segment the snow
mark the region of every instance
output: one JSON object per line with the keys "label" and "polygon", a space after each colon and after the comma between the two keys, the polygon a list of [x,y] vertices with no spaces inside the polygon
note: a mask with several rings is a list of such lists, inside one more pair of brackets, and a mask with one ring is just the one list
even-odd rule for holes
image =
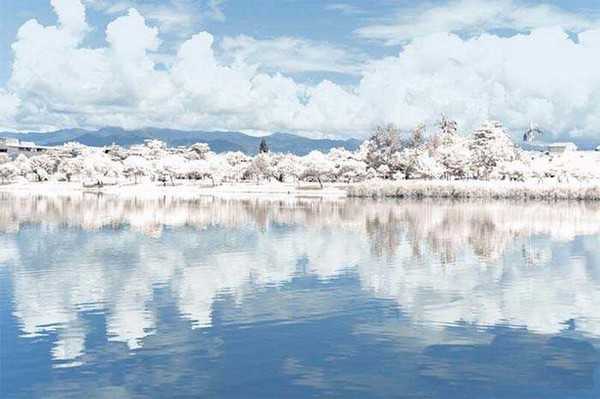
{"label": "snow", "polygon": [[592,151],[536,152],[521,150],[511,139],[508,131],[498,121],[487,121],[469,135],[460,133],[456,122],[443,116],[435,132],[427,132],[423,124],[408,132],[402,132],[391,125],[377,128],[371,138],[365,141],[356,152],[338,148],[326,152],[313,151],[303,157],[291,154],[261,153],[253,157],[237,152],[214,154],[207,144],[197,143],[187,147],[170,148],[162,141],[152,139],[128,149],[114,145],[104,148],[94,148],[72,143],[50,148],[44,153],[29,157],[21,154],[14,161],[4,156],[0,161],[0,183],[4,184],[2,190],[57,191],[93,191],[122,195],[129,193],[178,196],[205,195],[241,195],[343,196],[348,192],[350,196],[523,198],[532,199],[600,199],[600,153]]}
{"label": "snow", "polygon": [[26,181],[0,186],[0,192],[16,194],[36,194],[48,196],[69,196],[87,193],[105,194],[121,198],[150,198],[167,197],[181,199],[191,199],[204,196],[221,197],[254,197],[258,196],[279,197],[327,197],[338,198],[346,196],[346,190],[333,185],[325,185],[322,190],[317,183],[296,185],[288,183],[278,183],[274,182],[262,184],[246,183],[227,183],[217,186],[185,182],[185,183],[178,182],[174,185],[165,185],[152,182],[147,182],[136,184],[128,184],[106,185],[102,187],[86,187],[77,182],[66,182],[50,181],[33,183]]}

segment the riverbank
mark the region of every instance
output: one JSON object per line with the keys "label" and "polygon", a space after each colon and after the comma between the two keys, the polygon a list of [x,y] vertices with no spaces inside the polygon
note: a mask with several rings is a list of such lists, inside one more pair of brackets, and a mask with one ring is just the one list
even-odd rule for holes
{"label": "riverbank", "polygon": [[94,193],[110,195],[125,198],[142,198],[175,197],[181,199],[191,199],[204,196],[223,197],[300,197],[313,197],[342,198],[347,196],[346,190],[337,186],[326,185],[322,188],[317,184],[305,183],[298,185],[283,183],[267,183],[261,184],[247,183],[224,184],[216,186],[185,182],[178,182],[174,185],[165,185],[148,182],[137,184],[123,184],[107,185],[99,187],[85,187],[79,182],[29,182],[0,185],[0,192],[17,194],[61,196],[66,196],[83,193]]}
{"label": "riverbank", "polygon": [[575,200],[600,201],[600,181],[570,182],[543,181],[539,182],[488,181],[466,180],[449,181],[443,180],[414,180],[388,181],[376,179],[360,183],[350,184],[325,184],[322,189],[317,183],[303,183],[299,184],[270,182],[261,184],[251,183],[229,183],[216,186],[187,182],[178,182],[174,185],[165,185],[148,182],[137,184],[125,184],[107,185],[100,187],[84,187],[80,182],[24,182],[5,185],[0,185],[0,192],[19,194],[38,195],[67,196],[79,193],[96,193],[125,198],[147,198],[168,197],[184,199],[191,199],[204,196],[227,198],[231,197],[306,198],[400,198],[416,199],[423,198],[474,199],[554,200]]}
{"label": "riverbank", "polygon": [[406,180],[390,182],[378,180],[355,184],[348,186],[347,193],[348,197],[363,198],[443,198],[466,199],[472,198],[481,199],[547,200],[583,200],[596,201],[600,200],[600,181],[570,182],[558,182],[553,180],[541,181],[528,181],[524,182],[506,181],[457,180],[453,181],[439,180]]}

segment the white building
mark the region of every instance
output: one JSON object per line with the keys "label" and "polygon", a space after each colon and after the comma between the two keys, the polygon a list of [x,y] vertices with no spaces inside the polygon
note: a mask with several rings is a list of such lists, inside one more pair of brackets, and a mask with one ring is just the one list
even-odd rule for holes
{"label": "white building", "polygon": [[36,145],[34,142],[21,141],[15,138],[0,138],[0,153],[4,153],[10,156],[16,156],[20,154],[30,155],[46,151],[50,147]]}
{"label": "white building", "polygon": [[577,147],[574,143],[570,142],[559,142],[555,143],[549,144],[547,148],[549,153],[562,153],[566,152],[577,151]]}

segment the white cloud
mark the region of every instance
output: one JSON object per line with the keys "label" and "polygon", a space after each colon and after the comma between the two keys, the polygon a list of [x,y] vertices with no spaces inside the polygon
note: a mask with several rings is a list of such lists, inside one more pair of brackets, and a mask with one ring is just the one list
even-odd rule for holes
{"label": "white cloud", "polygon": [[[268,131],[289,131],[307,135],[365,136],[375,124],[393,122],[404,128],[413,128],[418,122],[433,123],[443,112],[458,119],[466,130],[488,118],[495,118],[518,130],[534,121],[547,131],[595,136],[600,129],[600,30],[585,30],[572,39],[559,27],[536,29],[529,33],[506,37],[485,34],[467,39],[448,33],[430,34],[410,41],[397,56],[374,60],[361,65],[361,55],[345,48],[294,38],[259,40],[245,36],[225,39],[216,54],[214,39],[209,32],[201,32],[189,37],[172,53],[160,52],[159,29],[149,26],[145,17],[135,9],[130,9],[106,27],[107,46],[96,48],[82,46],[83,33],[88,30],[84,11],[61,14],[65,8],[77,10],[78,0],[62,0],[54,9],[61,15],[57,26],[44,26],[35,20],[28,21],[20,29],[13,47],[14,61],[9,85],[0,92],[0,125],[17,130],[47,130],[65,127],[87,127],[118,126],[133,128],[150,126],[186,129]],[[314,85],[302,84],[280,73],[320,71],[356,74],[361,80],[355,87],[343,87],[327,80]],[[166,59],[159,69],[155,63]]]}
{"label": "white cloud", "polygon": [[353,5],[345,3],[333,3],[325,6],[325,9],[331,11],[335,11],[348,15],[355,15],[364,14],[365,10]]}
{"label": "white cloud", "polygon": [[221,47],[226,58],[250,64],[256,64],[270,72],[274,71],[291,73],[306,72],[331,72],[355,75],[359,74],[366,57],[358,51],[326,43],[316,42],[304,39],[291,37],[282,37],[261,40],[243,35],[235,37],[227,37],[221,42]]}
{"label": "white cloud", "polygon": [[558,28],[537,29],[530,34],[503,38],[486,34],[472,39],[464,40],[453,34],[434,34],[411,42],[398,56],[373,62],[363,78],[358,91],[361,98],[373,106],[374,119],[391,121],[408,128],[421,121],[434,121],[442,112],[458,117],[465,126],[472,126],[480,122],[482,118],[495,118],[505,121],[513,127],[524,127],[529,120],[535,120],[545,129],[557,132],[567,131],[594,134],[600,127],[598,115],[600,110],[600,72],[597,68],[600,48],[600,31],[589,31],[579,34],[579,43],[572,41],[565,32]]}
{"label": "white cloud", "polygon": [[6,92],[6,90],[0,88],[0,129],[6,129],[15,124],[14,119],[17,114],[19,108],[21,104],[21,100],[15,95],[11,93]]}
{"label": "white cloud", "polygon": [[442,5],[430,5],[413,8],[400,8],[394,17],[359,28],[355,33],[362,38],[380,40],[389,45],[396,45],[403,44],[414,38],[421,37],[436,33],[444,32],[465,33],[470,35],[497,29],[505,29],[517,31],[529,31],[537,28],[559,26],[566,30],[578,32],[596,26],[600,26],[600,21],[589,16],[584,16],[572,13],[550,5],[528,5],[519,3],[513,0],[454,0]]}
{"label": "white cloud", "polygon": [[139,0],[120,0],[116,1],[100,0],[83,0],[85,4],[108,15],[119,15],[125,12],[131,8],[138,10],[150,23],[155,24],[159,27],[161,33],[166,33],[181,37],[189,36],[193,31],[202,25],[203,21],[209,19],[216,20],[221,22],[225,20],[225,16],[221,9],[222,1],[216,0],[207,0],[204,2],[199,2],[191,0],[169,0],[165,2],[151,2]]}

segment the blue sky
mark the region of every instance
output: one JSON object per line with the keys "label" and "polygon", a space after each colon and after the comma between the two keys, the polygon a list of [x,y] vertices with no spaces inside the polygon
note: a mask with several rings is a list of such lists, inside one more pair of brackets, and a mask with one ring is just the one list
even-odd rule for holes
{"label": "blue sky", "polygon": [[311,136],[364,136],[377,123],[394,123],[405,129],[422,121],[431,124],[442,112],[451,115],[468,129],[489,118],[502,120],[509,128],[520,129],[532,120],[556,135],[593,136],[600,130],[600,72],[594,72],[593,64],[600,61],[600,3],[589,0],[557,1],[483,0],[382,1],[208,0],[4,0],[0,17],[0,129],[5,130],[50,130],[66,127],[94,128],[112,124],[132,128],[152,125],[185,129],[238,130],[251,132],[290,131]]}

